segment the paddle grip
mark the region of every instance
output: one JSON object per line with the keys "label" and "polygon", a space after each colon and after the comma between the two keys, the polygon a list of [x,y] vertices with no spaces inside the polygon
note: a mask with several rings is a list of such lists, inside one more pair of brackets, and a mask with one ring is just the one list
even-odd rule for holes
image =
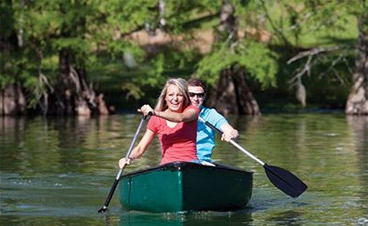
{"label": "paddle grip", "polygon": [[146,120],[148,116],[152,116],[154,114],[151,110],[148,114],[149,115],[142,116],[142,119],[145,120]]}

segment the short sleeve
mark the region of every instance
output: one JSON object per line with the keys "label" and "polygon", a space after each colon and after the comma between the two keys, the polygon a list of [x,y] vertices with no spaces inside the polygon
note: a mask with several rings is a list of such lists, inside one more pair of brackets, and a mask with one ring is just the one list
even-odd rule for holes
{"label": "short sleeve", "polygon": [[214,109],[211,109],[210,112],[210,117],[211,115],[209,122],[210,120],[210,123],[214,125],[217,128],[221,128],[222,125],[226,123],[228,123],[226,119],[219,113]]}
{"label": "short sleeve", "polygon": [[156,116],[151,116],[147,125],[147,129],[148,129],[154,132],[155,133],[157,133],[159,129],[159,118]]}

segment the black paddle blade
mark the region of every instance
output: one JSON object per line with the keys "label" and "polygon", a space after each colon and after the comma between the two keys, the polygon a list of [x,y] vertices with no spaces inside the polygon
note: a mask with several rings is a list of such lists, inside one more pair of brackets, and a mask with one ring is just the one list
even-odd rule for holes
{"label": "black paddle blade", "polygon": [[275,186],[286,194],[294,198],[298,197],[300,195],[307,189],[307,185],[297,177],[295,175],[288,171],[279,167],[264,164],[264,167],[267,175],[269,179]]}

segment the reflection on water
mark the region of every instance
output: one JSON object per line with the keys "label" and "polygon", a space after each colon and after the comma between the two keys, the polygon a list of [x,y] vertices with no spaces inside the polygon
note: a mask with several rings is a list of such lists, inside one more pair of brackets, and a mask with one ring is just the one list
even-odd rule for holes
{"label": "reflection on water", "polygon": [[[253,117],[242,116],[230,117],[229,122],[240,130],[239,143],[266,163],[282,167],[294,173],[308,184],[309,188],[301,197],[294,199],[287,197],[269,182],[262,167],[257,163],[230,145],[219,141],[213,156],[215,160],[227,165],[254,171],[254,192],[251,200],[245,211],[220,213],[216,212],[201,212],[182,214],[155,214],[122,211],[116,197],[113,198],[107,215],[101,215],[96,212],[107,196],[117,172],[117,160],[125,155],[140,120],[140,115],[117,115],[109,117],[91,118],[50,118],[4,117],[0,118],[0,225],[171,225],[359,225],[364,225],[368,216],[368,117],[347,117],[342,114],[278,114]],[[156,139],[143,158],[136,161],[124,170],[129,172],[158,164],[160,156],[159,145]]]}
{"label": "reflection on water", "polygon": [[270,216],[267,220],[267,221],[278,222],[279,225],[285,225],[286,221],[287,223],[287,225],[303,225],[301,221],[301,213],[291,210],[280,213],[274,216]]}
{"label": "reflection on water", "polygon": [[252,222],[251,213],[243,211],[244,212],[227,212],[223,213],[217,212],[203,212],[188,214],[177,214],[173,213],[169,214],[151,214],[135,212],[122,213],[120,216],[119,226],[130,226],[134,225],[147,226],[185,226],[208,225],[218,226],[231,225],[248,225],[248,222]]}

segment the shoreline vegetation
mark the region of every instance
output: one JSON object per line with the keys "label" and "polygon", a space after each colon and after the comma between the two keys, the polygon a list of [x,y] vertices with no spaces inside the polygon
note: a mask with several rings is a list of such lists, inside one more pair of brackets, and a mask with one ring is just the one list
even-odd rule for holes
{"label": "shoreline vegetation", "polygon": [[0,4],[1,15],[0,90],[0,115],[55,115],[59,116],[76,115],[106,115],[124,112],[132,112],[143,103],[154,103],[164,82],[171,77],[180,77],[187,79],[192,76],[198,77],[207,82],[209,87],[207,105],[226,115],[256,115],[272,112],[344,111],[347,115],[368,115],[367,89],[368,83],[367,23],[367,2],[363,0],[352,3],[347,0],[312,5],[309,1],[263,1],[255,2],[231,1],[214,3],[202,2],[193,3],[188,0],[182,0],[177,4],[163,0],[147,2],[142,1],[121,3],[115,0],[108,0],[104,2],[74,1],[61,4],[41,0],[36,2],[19,2],[5,1]]}

